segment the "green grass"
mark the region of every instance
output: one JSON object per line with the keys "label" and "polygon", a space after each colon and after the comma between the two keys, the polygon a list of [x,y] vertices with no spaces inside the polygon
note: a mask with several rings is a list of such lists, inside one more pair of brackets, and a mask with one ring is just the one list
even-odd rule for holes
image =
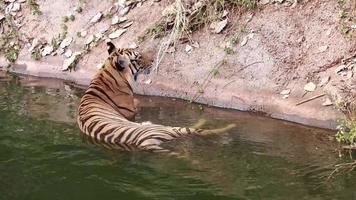
{"label": "green grass", "polygon": [[37,0],[28,0],[27,3],[29,4],[32,16],[33,15],[40,15],[43,13],[40,11],[40,7],[39,4],[35,1]]}
{"label": "green grass", "polygon": [[230,47],[226,47],[225,45],[224,50],[224,52],[227,54],[233,54],[234,52],[234,50]]}

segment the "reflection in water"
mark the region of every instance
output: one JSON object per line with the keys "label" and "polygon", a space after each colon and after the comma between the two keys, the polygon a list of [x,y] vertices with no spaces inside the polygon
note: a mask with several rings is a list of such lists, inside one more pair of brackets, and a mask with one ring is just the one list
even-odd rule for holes
{"label": "reflection in water", "polygon": [[97,146],[95,142],[82,138],[75,123],[76,108],[83,91],[61,81],[28,77],[11,77],[0,75],[0,199],[121,199],[356,199],[355,185],[356,181],[354,172],[338,176],[326,182],[327,176],[331,173],[333,165],[348,160],[346,156],[339,158],[337,147],[330,139],[333,132],[280,121],[248,113],[205,107],[203,112],[198,106],[177,100],[154,97],[139,97],[141,103],[137,120],[176,126],[190,126],[203,117],[208,120],[205,128],[220,127],[229,123],[236,123],[237,127],[227,133],[202,137],[197,136],[167,143],[166,147],[179,154],[178,157],[139,151],[128,152],[117,150],[117,146]]}

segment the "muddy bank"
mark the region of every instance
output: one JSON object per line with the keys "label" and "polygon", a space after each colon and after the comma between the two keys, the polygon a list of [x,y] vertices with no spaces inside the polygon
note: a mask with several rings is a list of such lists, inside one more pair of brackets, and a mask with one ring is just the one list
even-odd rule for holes
{"label": "muddy bank", "polygon": [[[134,91],[139,94],[175,97],[220,107],[249,111],[261,112],[272,117],[318,127],[335,129],[337,119],[344,117],[330,101],[344,94],[346,87],[348,92],[355,92],[355,41],[352,36],[353,28],[346,34],[340,31],[340,6],[337,2],[329,0],[315,0],[299,3],[292,7],[288,4],[268,3],[241,15],[231,12],[227,15],[228,25],[220,34],[213,34],[207,27],[192,34],[192,42],[178,44],[174,53],[166,54],[157,72],[146,76],[140,76]],[[36,37],[45,46],[50,44],[50,40],[60,32],[60,24],[63,16],[67,16],[77,4],[73,2],[68,4],[52,1],[37,1],[43,14],[36,16],[29,14],[30,7],[22,6],[22,25],[19,31],[23,33],[30,44],[20,50],[18,58],[9,70],[13,72],[43,77],[51,77],[65,79],[81,85],[88,85],[97,68],[107,56],[104,40],[116,30],[122,30],[122,25],[111,25],[116,14],[123,18],[120,8],[110,17],[103,17],[97,22],[90,24],[94,16],[100,12],[105,16],[111,12],[114,2],[90,1],[83,4],[83,12],[75,14],[75,20],[67,22],[67,37],[72,38],[71,42],[63,51],[80,52],[92,35],[96,35],[104,29],[102,36],[78,62],[74,72],[62,71],[64,60],[68,59],[62,54],[44,56],[39,60],[33,60],[29,47]],[[173,2],[167,1],[142,1],[141,5],[133,7],[124,15],[131,24],[121,36],[112,39],[117,46],[128,47],[137,43],[139,50],[151,49],[157,52],[161,41],[161,38],[153,38],[147,35],[147,29],[154,27],[156,22],[162,18],[162,11]],[[303,86],[311,82],[316,86],[308,92]],[[0,66],[7,66],[7,62],[1,54]],[[231,35],[238,41],[230,45]],[[80,36],[79,32],[85,30],[87,36]],[[62,8],[53,12],[53,7]],[[337,70],[344,64],[344,69]]]}

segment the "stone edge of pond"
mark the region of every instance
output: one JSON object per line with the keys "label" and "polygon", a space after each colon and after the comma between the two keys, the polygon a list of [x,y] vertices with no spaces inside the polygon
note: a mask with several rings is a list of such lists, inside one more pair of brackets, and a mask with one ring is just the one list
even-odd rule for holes
{"label": "stone edge of pond", "polygon": [[[245,91],[242,86],[229,89],[219,90],[219,92],[214,92],[213,87],[206,88],[207,92],[202,95],[193,102],[196,102],[222,108],[235,109],[242,111],[247,111],[258,112],[270,117],[315,127],[330,129],[336,129],[338,119],[342,117],[341,113],[334,109],[322,110],[312,104],[307,104],[296,108],[295,103],[299,100],[290,97],[288,101],[281,98],[274,93],[262,91]],[[28,60],[24,60],[18,59],[8,71],[14,73],[34,76],[38,77],[55,78],[70,81],[78,85],[88,85],[95,72],[81,69],[71,72],[66,72],[59,70],[61,65],[59,61],[51,61],[47,62]],[[140,84],[134,87],[135,93],[145,95],[168,97],[184,99],[189,101],[197,93],[194,87],[185,85],[178,80],[166,79],[165,77],[156,74],[151,84],[143,84],[142,76],[139,79]],[[6,61],[0,59],[0,66],[7,66]],[[233,94],[239,94],[238,100],[232,100]]]}

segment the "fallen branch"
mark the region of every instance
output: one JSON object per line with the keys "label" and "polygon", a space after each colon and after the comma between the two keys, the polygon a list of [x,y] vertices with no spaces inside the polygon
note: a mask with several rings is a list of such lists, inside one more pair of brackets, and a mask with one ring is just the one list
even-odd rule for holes
{"label": "fallen branch", "polygon": [[302,101],[296,104],[296,106],[303,104],[316,99],[321,97],[325,96],[325,94],[322,94],[318,95],[311,97],[308,99]]}

